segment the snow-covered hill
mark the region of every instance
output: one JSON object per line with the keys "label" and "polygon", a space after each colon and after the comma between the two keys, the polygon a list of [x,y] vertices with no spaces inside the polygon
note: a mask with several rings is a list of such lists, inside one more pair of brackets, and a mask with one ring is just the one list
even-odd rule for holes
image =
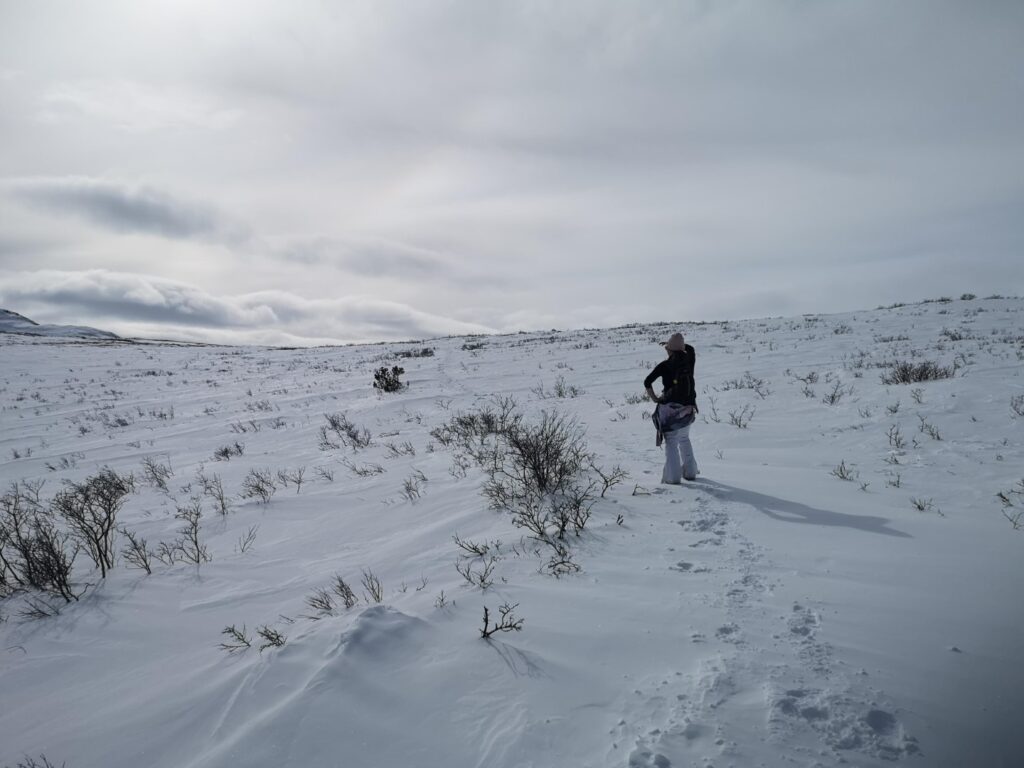
{"label": "snow-covered hill", "polygon": [[118,339],[117,334],[85,326],[55,325],[39,324],[17,313],[0,308],[0,334],[23,334],[39,336],[107,339]]}
{"label": "snow-covered hill", "polygon": [[[24,509],[47,508],[64,481],[85,482],[106,467],[135,479],[117,521],[172,564],[153,558],[149,575],[120,558],[104,580],[83,551],[74,564],[75,602],[21,590],[0,602],[0,767],[40,754],[69,768],[367,767],[766,766],[1019,766],[1023,754],[1024,534],[1010,523],[1024,504],[1024,300],[994,298],[918,304],[840,315],[439,340],[422,343],[299,350],[76,345],[49,338],[0,342],[0,481],[18,484]],[[542,542],[483,496],[487,437],[461,443],[451,435],[509,396],[527,426],[554,412],[576,419],[605,478],[619,466],[629,478],[604,490],[597,474],[591,516],[579,534]],[[664,354],[658,342],[677,329],[697,348],[700,415],[692,433],[702,474],[679,488],[658,485],[661,463],[640,382]],[[909,384],[883,384],[896,362],[956,368],[952,378]],[[520,630],[480,637],[485,606],[493,620],[503,604],[524,621]],[[407,389],[384,395],[371,387],[375,369],[403,365]],[[211,558],[196,565],[180,561],[191,544],[181,536],[199,505],[198,544]],[[240,495],[264,474],[277,488],[267,501]],[[347,609],[338,576],[352,587],[356,603]]]}

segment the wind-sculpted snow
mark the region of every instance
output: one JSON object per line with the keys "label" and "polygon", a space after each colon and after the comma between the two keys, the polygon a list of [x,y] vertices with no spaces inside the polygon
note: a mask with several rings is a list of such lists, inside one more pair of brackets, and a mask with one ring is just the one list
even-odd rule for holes
{"label": "wind-sculpted snow", "polygon": [[[0,767],[41,755],[68,768],[233,768],[240,766],[705,768],[731,766],[1017,766],[1024,747],[1018,722],[1024,703],[1022,588],[1024,481],[1020,397],[1024,390],[1024,300],[995,298],[915,304],[844,315],[429,340],[412,343],[316,349],[215,348],[0,336],[0,475],[6,508],[44,515],[66,480],[79,484],[108,467],[134,483],[117,516],[117,561],[104,580],[83,550],[72,565],[76,601],[25,588],[5,573],[0,601]],[[534,425],[555,411],[574,421],[605,478],[617,467],[629,475],[604,489],[594,469],[591,516],[544,542],[481,492],[507,424]],[[691,432],[702,475],[684,486],[665,486],[641,380],[664,354],[658,343],[677,329],[696,347],[699,417]],[[881,378],[901,362],[907,370],[952,369],[950,378],[886,385]],[[373,371],[400,363],[407,388],[390,394],[373,390]],[[481,639],[484,606],[493,622],[506,606],[523,624]],[[520,421],[485,418],[511,405]],[[524,486],[505,505],[531,499]],[[128,558],[129,532],[139,545]]]}

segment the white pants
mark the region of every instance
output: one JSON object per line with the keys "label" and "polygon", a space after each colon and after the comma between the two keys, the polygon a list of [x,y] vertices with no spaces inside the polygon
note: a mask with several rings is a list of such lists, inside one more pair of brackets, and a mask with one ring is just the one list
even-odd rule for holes
{"label": "white pants", "polygon": [[689,480],[695,480],[699,472],[689,435],[691,424],[682,428],[663,433],[666,459],[662,479],[662,483],[679,484],[682,478]]}

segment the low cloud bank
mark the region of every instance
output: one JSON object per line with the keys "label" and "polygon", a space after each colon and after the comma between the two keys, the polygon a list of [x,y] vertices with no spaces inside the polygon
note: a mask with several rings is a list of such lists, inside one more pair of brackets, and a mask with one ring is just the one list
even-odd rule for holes
{"label": "low cloud bank", "polygon": [[0,306],[43,321],[88,324],[128,336],[136,335],[218,343],[299,345],[396,340],[460,334],[495,332],[492,328],[424,312],[407,305],[368,297],[350,296],[333,299],[306,299],[286,291],[265,291],[235,296],[215,296],[188,284],[150,276],[101,270],[71,271],[42,270],[34,272],[0,273]]}

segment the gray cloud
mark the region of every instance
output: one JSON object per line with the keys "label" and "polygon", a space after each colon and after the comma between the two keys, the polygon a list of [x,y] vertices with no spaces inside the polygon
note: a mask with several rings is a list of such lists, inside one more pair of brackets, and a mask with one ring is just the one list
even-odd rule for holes
{"label": "gray cloud", "polygon": [[7,186],[16,197],[24,201],[57,213],[75,215],[86,219],[97,225],[122,233],[147,233],[169,238],[219,238],[229,235],[236,238],[239,233],[211,207],[179,200],[159,190],[147,187],[133,187],[122,183],[88,178],[67,177],[16,179],[8,182]]}
{"label": "gray cloud", "polygon": [[[625,3],[609,0],[484,4],[469,0],[412,4],[387,0],[251,2],[201,14],[175,3],[157,16],[135,2],[113,0],[100,6],[22,4],[0,24],[1,76],[1,177],[37,181],[0,220],[0,241],[45,239],[57,210],[98,226],[60,227],[65,248],[7,261],[23,270],[89,267],[159,276],[215,297],[257,295],[269,288],[316,302],[349,296],[332,317],[354,306],[368,333],[416,334],[430,320],[387,311],[390,302],[438,317],[507,330],[514,324],[567,327],[681,316],[692,318],[853,309],[942,292],[1024,292],[1024,273],[1014,268],[1024,241],[1018,213],[1024,205],[1024,45],[1024,4],[921,0],[824,3],[743,0]],[[139,321],[192,331],[245,328],[224,323],[224,310],[197,305],[187,315],[172,301],[134,306]],[[141,253],[126,232],[158,235]],[[278,321],[296,309],[270,302]]]}
{"label": "gray cloud", "polygon": [[32,318],[75,317],[86,323],[123,334],[142,333],[151,336],[175,334],[188,339],[214,341],[232,338],[253,343],[327,343],[430,337],[442,335],[489,332],[494,329],[422,311],[398,302],[358,296],[335,299],[309,300],[284,291],[269,291],[231,296],[215,296],[189,285],[150,276],[103,271],[67,272],[51,271],[0,273],[0,306],[19,309]]}
{"label": "gray cloud", "polygon": [[280,253],[286,260],[304,264],[328,264],[353,273],[372,277],[393,276],[397,277],[406,276],[418,279],[445,276],[449,276],[453,270],[449,260],[437,253],[403,244],[367,239],[362,240],[320,237],[296,242],[281,249]]}

